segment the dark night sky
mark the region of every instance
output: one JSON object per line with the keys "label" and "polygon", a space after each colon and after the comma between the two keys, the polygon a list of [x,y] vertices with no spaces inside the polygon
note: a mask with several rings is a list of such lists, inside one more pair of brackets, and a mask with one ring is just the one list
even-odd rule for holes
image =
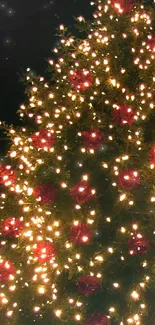
{"label": "dark night sky", "polygon": [[[62,23],[69,27],[69,30],[75,32],[74,27],[74,17],[77,17],[82,14],[86,19],[91,18],[91,11],[90,0],[7,0],[0,0],[0,120],[5,120],[8,124],[12,123],[18,125],[19,121],[16,111],[24,100],[24,90],[22,85],[19,80],[19,74],[25,71],[28,66],[38,74],[44,75],[47,64],[45,59],[52,56],[51,48],[53,49],[57,40],[55,36],[56,28]],[[4,150],[5,144],[1,140],[1,151]]]}

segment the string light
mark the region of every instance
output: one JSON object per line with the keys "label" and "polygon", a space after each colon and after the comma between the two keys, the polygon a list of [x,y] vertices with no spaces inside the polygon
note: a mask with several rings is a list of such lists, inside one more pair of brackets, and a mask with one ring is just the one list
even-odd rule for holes
{"label": "string light", "polygon": [[[11,258],[23,248],[24,264],[22,258],[17,263],[17,269],[9,277],[9,286],[1,284],[0,299],[1,304],[4,308],[6,317],[13,318],[16,310],[21,311],[20,304],[16,303],[16,292],[22,288],[31,289],[31,282],[34,289],[34,296],[39,296],[39,301],[46,301],[40,303],[34,299],[32,309],[35,314],[41,315],[42,309],[51,304],[51,312],[58,318],[63,317],[64,322],[71,318],[71,322],[83,322],[85,310],[85,305],[81,297],[77,302],[77,297],[64,299],[59,292],[60,276],[67,271],[70,280],[76,274],[81,277],[87,271],[92,276],[103,281],[107,275],[103,268],[113,257],[119,261],[120,268],[133,258],[133,252],[123,248],[124,242],[136,234],[137,238],[141,238],[142,225],[140,221],[141,214],[136,215],[137,201],[136,194],[128,189],[119,188],[118,179],[120,171],[127,166],[132,166],[135,157],[141,157],[140,153],[145,150],[142,128],[143,123],[150,115],[154,106],[154,87],[155,77],[152,71],[155,55],[149,44],[152,35],[151,16],[141,4],[134,5],[127,22],[120,3],[115,3],[113,8],[110,0],[103,4],[101,0],[96,0],[97,10],[93,15],[94,19],[89,31],[87,39],[75,41],[74,37],[66,34],[66,29],[64,25],[59,25],[59,31],[61,35],[60,43],[64,52],[56,48],[52,51],[59,56],[57,60],[49,59],[49,68],[54,72],[55,84],[51,85],[45,81],[43,77],[35,78],[29,67],[26,72],[26,79],[30,85],[28,91],[29,97],[27,105],[20,105],[19,115],[21,119],[27,117],[36,124],[37,136],[43,127],[47,132],[47,138],[54,134],[54,143],[49,147],[46,137],[41,134],[39,140],[42,145],[36,149],[29,128],[9,129],[9,135],[13,141],[8,155],[17,167],[16,183],[11,179],[9,174],[10,166],[6,168],[7,172],[4,176],[4,184],[7,188],[6,194],[1,194],[1,206],[2,218],[5,218],[5,211],[7,203],[14,195],[18,207],[25,226],[18,243],[10,243]],[[117,315],[119,325],[127,324],[140,325],[143,313],[147,308],[143,293],[151,280],[149,261],[142,259],[136,262],[142,270],[143,276],[138,283],[131,287],[128,295],[129,303],[135,311],[132,316],[127,312],[123,320]],[[79,225],[82,219],[93,231],[92,245],[95,236],[97,243],[102,235],[102,229],[106,229],[109,239],[108,246],[100,243],[95,254],[88,248],[88,259],[84,258],[89,240],[87,234],[83,234],[81,246],[75,245],[67,235],[70,225]],[[70,194],[73,183],[72,174],[68,169],[69,164],[73,164],[74,152],[74,146],[76,146],[76,159],[77,177],[80,170],[79,178],[83,183],[92,182],[91,195],[93,200],[86,203],[74,201]],[[92,172],[96,169],[98,163],[103,174],[101,180],[111,181],[108,188],[112,187],[111,203],[116,192],[116,205],[112,216],[107,216],[106,211],[106,187],[103,191],[103,196],[93,184]],[[123,66],[118,50],[117,37],[119,27],[120,42],[128,42],[130,52],[133,61],[129,62],[134,68],[140,83],[131,90],[127,82],[130,71],[128,65]],[[100,130],[105,130],[105,136],[104,143],[97,149],[91,145],[88,151],[82,140],[83,127],[90,125]],[[59,204],[55,201],[49,204],[42,204],[42,195],[35,199],[35,185],[44,180],[44,176],[48,183],[56,183],[56,193]],[[127,120],[123,119],[122,125],[118,125],[110,115],[113,109],[120,110],[118,98],[129,107],[125,113],[129,115],[134,107],[135,111],[133,125],[128,124]],[[48,242],[56,247],[56,256],[47,262],[48,253],[45,246],[40,253],[45,263],[40,264],[34,254],[34,248],[41,242]],[[93,81],[84,78],[83,89],[70,84],[70,80],[79,70],[83,70],[83,77],[91,76]],[[111,277],[111,290],[123,292],[121,281],[116,278]],[[109,306],[106,311],[108,318],[113,320],[117,311],[116,306]],[[8,240],[3,238],[1,245],[0,260],[8,249]],[[32,268],[31,281],[25,280],[24,262],[27,269]],[[155,201],[154,189],[152,184],[151,194],[148,200],[153,207]],[[154,162],[149,164],[148,178],[153,179]],[[128,28],[120,33],[120,25],[124,18]],[[85,187],[82,183],[78,189],[78,193],[85,197]],[[111,242],[111,234],[117,225],[117,239]],[[61,210],[61,203],[69,196],[67,206]],[[84,26],[86,21],[81,15],[77,20]],[[81,122],[86,111],[90,119],[85,118],[85,125]],[[145,178],[147,167],[142,168],[142,179]],[[94,170],[90,172],[88,158],[92,163]],[[96,134],[93,130],[91,134],[92,140],[96,139]],[[72,139],[70,133],[73,129],[76,134]],[[123,222],[119,223],[119,208]],[[129,175],[125,175],[124,180],[130,181]],[[115,53],[112,53],[112,46],[116,46]],[[136,179],[138,174],[135,170],[133,175]],[[103,221],[103,228],[98,226]],[[120,145],[120,153],[113,151],[117,151]],[[98,201],[103,207],[102,212]],[[95,2],[90,2],[93,7]],[[101,109],[96,106],[101,104]],[[12,228],[16,223],[11,223]]]}

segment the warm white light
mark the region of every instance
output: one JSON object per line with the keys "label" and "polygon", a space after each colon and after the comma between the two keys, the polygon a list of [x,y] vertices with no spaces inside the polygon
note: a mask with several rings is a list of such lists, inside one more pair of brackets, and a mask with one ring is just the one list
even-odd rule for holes
{"label": "warm white light", "polygon": [[36,307],[38,306],[34,307],[34,312],[38,312],[40,309],[40,307]]}
{"label": "warm white light", "polygon": [[81,317],[78,313],[75,317],[76,320],[79,321],[81,320]]}
{"label": "warm white light", "polygon": [[131,296],[134,300],[138,300],[139,298],[139,294],[134,290],[131,294]]}
{"label": "warm white light", "polygon": [[55,313],[56,316],[59,317],[61,316],[62,312],[61,310],[56,310]]}
{"label": "warm white light", "polygon": [[117,283],[113,283],[113,285],[115,288],[119,288],[119,284]]}
{"label": "warm white light", "polygon": [[45,292],[45,288],[41,286],[41,287],[38,288],[39,295],[40,294],[44,294]]}

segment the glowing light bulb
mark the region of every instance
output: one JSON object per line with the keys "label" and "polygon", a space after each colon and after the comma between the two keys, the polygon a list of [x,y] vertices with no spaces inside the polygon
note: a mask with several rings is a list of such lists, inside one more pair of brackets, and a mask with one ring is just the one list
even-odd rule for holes
{"label": "glowing light bulb", "polygon": [[62,311],[58,309],[58,310],[55,311],[55,315],[58,317],[60,317],[62,313]]}
{"label": "glowing light bulb", "polygon": [[139,300],[139,295],[135,290],[131,293],[131,297],[135,300]]}
{"label": "glowing light bulb", "polygon": [[42,286],[41,285],[38,289],[38,293],[40,294],[44,294],[45,292],[45,288]]}
{"label": "glowing light bulb", "polygon": [[75,314],[75,319],[78,321],[82,320],[81,319],[81,317],[78,313],[76,316]]}

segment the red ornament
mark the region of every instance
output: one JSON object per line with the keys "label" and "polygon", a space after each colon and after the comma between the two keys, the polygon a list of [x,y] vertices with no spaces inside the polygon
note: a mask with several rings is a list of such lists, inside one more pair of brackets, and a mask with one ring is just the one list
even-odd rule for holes
{"label": "red ornament", "polygon": [[153,35],[152,36],[152,37],[148,39],[147,43],[152,51],[155,52],[155,34]]}
{"label": "red ornament", "polygon": [[55,258],[56,254],[56,250],[54,246],[51,242],[47,241],[42,241],[38,243],[37,242],[36,246],[33,250],[34,255],[37,259],[39,262],[44,263],[52,261]]}
{"label": "red ornament", "polygon": [[151,151],[150,149],[149,156],[148,154],[150,164],[154,164],[155,166],[155,146],[152,146]]}
{"label": "red ornament", "polygon": [[139,184],[140,186],[140,176],[139,172],[136,171],[132,169],[124,169],[121,171],[120,172],[118,176],[118,183],[120,187],[125,189],[130,190],[137,187]]}
{"label": "red ornament", "polygon": [[10,182],[10,183],[14,183],[16,179],[16,173],[11,167],[11,166],[0,165],[0,184],[4,184]]}
{"label": "red ornament", "polygon": [[87,131],[84,131],[82,134],[84,147],[88,149],[96,149],[100,147],[104,142],[104,136],[103,132],[99,131],[100,130],[91,129]]}
{"label": "red ornament", "polygon": [[80,70],[75,70],[71,72],[70,77],[70,82],[73,88],[75,89],[84,91],[92,85],[93,79],[92,74],[88,71],[84,69],[78,69]]}
{"label": "red ornament", "polygon": [[42,204],[47,204],[51,203],[55,200],[56,196],[56,192],[54,186],[51,184],[39,184],[41,185],[37,185],[34,190],[33,194],[36,199],[40,199],[39,203],[40,202]]}
{"label": "red ornament", "polygon": [[86,224],[84,224],[78,223],[77,225],[75,224],[71,227],[70,232],[70,237],[71,241],[75,243],[76,244],[85,244],[89,243],[92,237],[92,231],[90,227]]}
{"label": "red ornament", "polygon": [[16,238],[20,236],[24,228],[24,223],[18,218],[10,217],[6,219],[2,222],[1,228],[3,235],[8,237],[9,238]]}
{"label": "red ornament", "polygon": [[12,280],[16,273],[16,271],[14,266],[10,261],[6,260],[0,260],[0,282],[7,282],[11,280]]}
{"label": "red ornament", "polygon": [[150,247],[150,243],[148,239],[144,236],[140,235],[137,235],[129,239],[128,244],[128,248],[131,255],[144,255],[149,251]]}
{"label": "red ornament", "polygon": [[96,293],[100,289],[101,285],[100,279],[95,276],[85,275],[81,277],[77,282],[78,291],[85,296],[91,296]]}
{"label": "red ornament", "polygon": [[130,12],[132,9],[134,5],[133,1],[131,0],[111,0],[111,5],[112,7],[116,12],[121,14]]}
{"label": "red ornament", "polygon": [[86,203],[93,198],[94,194],[95,194],[95,190],[92,188],[90,186],[87,181],[83,181],[77,184],[72,187],[71,192],[72,197],[76,200],[76,202],[80,204],[85,203]]}
{"label": "red ornament", "polygon": [[119,106],[117,104],[113,112],[113,118],[116,124],[121,125],[130,125],[135,121],[134,116],[135,118],[136,114],[131,106],[125,105],[123,105]]}
{"label": "red ornament", "polygon": [[40,131],[36,132],[32,135],[32,140],[33,146],[37,149],[45,149],[43,148],[51,149],[53,147],[55,140],[54,134],[50,131],[46,129],[40,129]]}
{"label": "red ornament", "polygon": [[104,313],[100,312],[96,312],[91,315],[87,317],[86,322],[85,324],[88,325],[107,325],[109,324],[109,320],[107,316]]}

